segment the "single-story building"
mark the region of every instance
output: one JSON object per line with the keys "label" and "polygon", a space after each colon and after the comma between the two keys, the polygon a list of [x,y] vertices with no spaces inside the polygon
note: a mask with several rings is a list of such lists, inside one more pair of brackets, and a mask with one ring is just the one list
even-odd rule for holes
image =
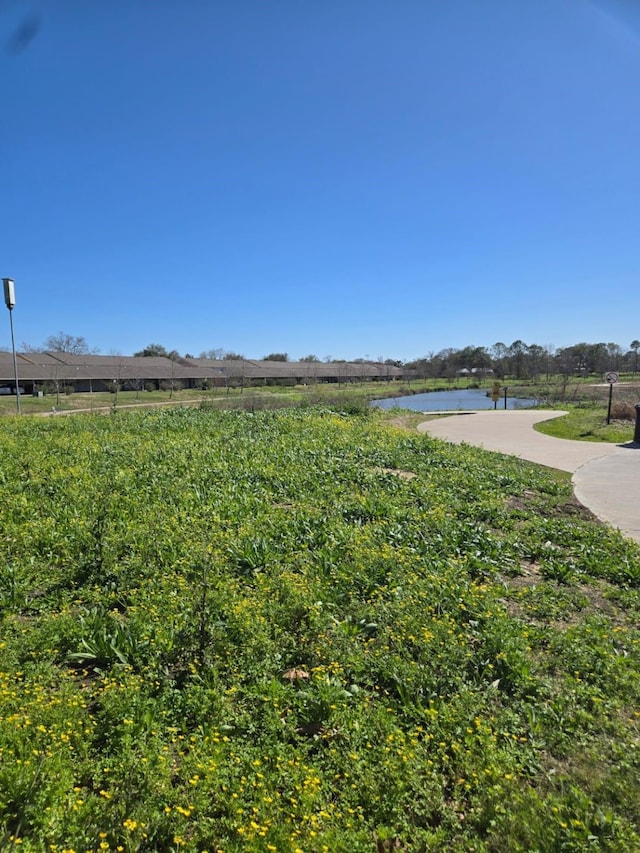
{"label": "single-story building", "polygon": [[[246,359],[215,360],[200,358],[178,358],[107,355],[79,355],[63,352],[30,352],[16,354],[19,387],[28,395],[36,391],[55,392],[69,388],[76,392],[93,392],[118,389],[123,390],[140,390],[165,387],[197,388],[278,384],[314,384],[320,382],[337,383],[371,381],[389,381],[409,378],[401,367],[367,362],[301,362],[257,361]],[[0,385],[15,390],[13,358],[11,352],[0,352]]]}

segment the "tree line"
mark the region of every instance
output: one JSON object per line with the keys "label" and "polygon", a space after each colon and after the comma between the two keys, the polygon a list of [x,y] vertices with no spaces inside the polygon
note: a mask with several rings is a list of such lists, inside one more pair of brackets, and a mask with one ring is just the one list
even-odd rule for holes
{"label": "tree line", "polygon": [[560,374],[568,376],[575,375],[604,374],[607,370],[637,372],[640,341],[634,339],[627,350],[616,343],[591,343],[583,342],[557,349],[550,345],[528,344],[521,340],[517,340],[508,345],[498,342],[489,348],[470,346],[458,349],[448,348],[428,354],[404,365],[416,370],[421,377],[453,378],[460,370],[492,371],[499,378],[509,376],[518,379],[537,379]]}

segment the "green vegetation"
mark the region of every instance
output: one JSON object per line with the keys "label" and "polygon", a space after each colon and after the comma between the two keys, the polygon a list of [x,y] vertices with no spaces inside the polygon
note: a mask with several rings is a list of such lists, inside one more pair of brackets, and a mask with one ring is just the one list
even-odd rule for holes
{"label": "green vegetation", "polygon": [[[130,408],[148,408],[164,405],[197,405],[204,401],[219,408],[250,407],[259,398],[263,406],[295,404],[304,402],[315,403],[346,395],[366,400],[385,396],[389,394],[412,393],[426,389],[426,383],[415,383],[411,386],[394,387],[391,383],[375,382],[344,386],[328,385],[285,387],[281,386],[216,388],[208,390],[192,389],[144,391],[119,391],[117,395],[109,392],[47,394],[43,397],[21,396],[21,407],[24,414],[50,414],[53,406],[58,412],[77,411],[94,411]],[[0,415],[16,415],[15,395],[0,396]]]}
{"label": "green vegetation", "polygon": [[[26,414],[51,414],[54,408],[57,412],[84,411],[94,412],[128,408],[151,408],[163,405],[196,405],[204,401],[219,408],[272,408],[292,405],[339,404],[344,399],[367,401],[384,398],[455,389],[484,388],[490,390],[495,380],[494,376],[474,379],[458,377],[454,378],[425,378],[400,381],[321,383],[306,385],[290,385],[283,383],[245,385],[237,384],[236,380],[228,386],[203,389],[128,390],[72,393],[71,387],[60,387],[59,393],[50,392],[41,397],[21,396],[21,411]],[[501,389],[506,382],[509,397],[536,398],[544,405],[602,405],[606,414],[608,387],[593,377],[569,377],[556,376],[550,381],[536,380],[500,380]],[[629,406],[638,401],[639,385],[630,381],[622,381],[616,386],[615,399]],[[15,395],[0,396],[0,415],[14,416],[16,412]]]}
{"label": "green vegetation", "polygon": [[265,851],[317,853],[324,851],[635,851],[640,849],[640,665],[640,549],[593,519],[572,501],[569,482],[531,464],[384,426],[380,415],[321,409],[239,412],[178,408],[99,416],[7,419],[0,424],[2,536],[0,547],[0,849],[55,853],[66,851]]}
{"label": "green vegetation", "polygon": [[[415,380],[410,383],[386,382],[370,382],[333,384],[329,383],[304,386],[271,385],[248,387],[220,387],[207,390],[193,389],[142,391],[120,391],[116,394],[108,392],[48,394],[42,397],[21,396],[21,407],[24,414],[50,414],[53,406],[57,412],[110,410],[128,408],[148,408],[164,405],[191,405],[203,402],[219,408],[253,408],[295,405],[335,404],[344,399],[366,401],[386,397],[394,397],[454,387],[466,388],[471,384],[466,380],[454,383],[443,380]],[[0,415],[16,415],[15,395],[0,396]]]}
{"label": "green vegetation", "polygon": [[602,442],[621,443],[632,442],[634,434],[634,421],[630,420],[612,419],[610,424],[607,424],[607,408],[600,405],[587,406],[570,406],[568,414],[536,424],[534,428],[542,433],[558,438]]}

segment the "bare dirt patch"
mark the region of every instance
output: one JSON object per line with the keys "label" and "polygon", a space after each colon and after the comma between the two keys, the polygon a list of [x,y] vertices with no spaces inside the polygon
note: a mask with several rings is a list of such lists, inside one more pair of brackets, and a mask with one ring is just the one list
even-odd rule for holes
{"label": "bare dirt patch", "polygon": [[434,419],[434,417],[422,412],[415,412],[411,413],[407,412],[399,415],[395,413],[388,421],[389,425],[401,430],[406,431],[415,432],[419,424],[429,420]]}
{"label": "bare dirt patch", "polygon": [[404,470],[399,469],[387,468],[376,469],[378,473],[386,474],[390,474],[398,477],[404,480],[411,480],[418,476],[416,473]]}

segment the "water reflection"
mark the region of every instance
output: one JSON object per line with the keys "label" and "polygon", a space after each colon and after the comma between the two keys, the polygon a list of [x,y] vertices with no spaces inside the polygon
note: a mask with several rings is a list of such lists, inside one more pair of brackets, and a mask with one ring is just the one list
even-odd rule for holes
{"label": "water reflection", "polygon": [[[396,408],[396,407],[418,411],[453,411],[469,409],[494,409],[494,403],[491,397],[486,395],[486,389],[455,389],[457,390],[437,391],[373,401],[372,405],[385,409]],[[536,399],[511,398],[507,397],[507,409],[524,408],[529,408],[536,405]],[[502,396],[497,404],[497,408],[504,409],[504,400]]]}

